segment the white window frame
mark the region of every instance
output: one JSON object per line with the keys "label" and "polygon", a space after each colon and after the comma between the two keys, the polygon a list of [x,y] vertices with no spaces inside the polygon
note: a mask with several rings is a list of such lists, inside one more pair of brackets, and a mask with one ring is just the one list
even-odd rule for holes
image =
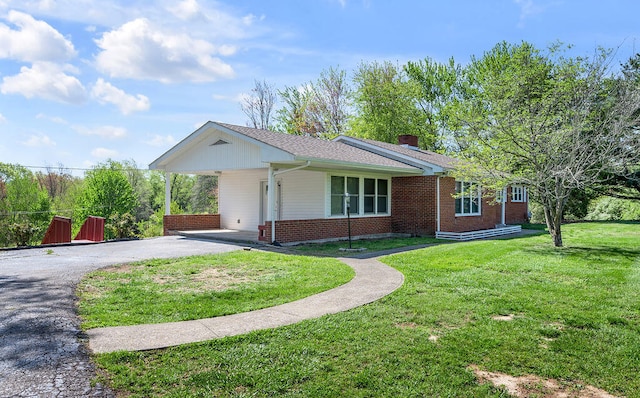
{"label": "white window frame", "polygon": [[511,187],[511,202],[526,202],[526,187],[525,187],[521,185],[515,185]]}
{"label": "white window frame", "polygon": [[[480,185],[472,182],[464,181],[455,181],[455,187],[456,191],[454,207],[456,211],[455,216],[479,216],[482,212],[482,198]],[[477,211],[473,212],[473,202],[477,203]],[[466,210],[465,202],[469,201],[468,210]]]}
{"label": "white window frame", "polygon": [[[344,194],[334,194],[332,190],[333,186],[332,182],[334,177],[343,179],[343,191],[347,192],[348,179],[358,179],[358,193],[349,192],[350,196],[350,201],[357,200],[357,203],[351,202],[350,215],[355,216],[373,216],[390,215],[390,199],[391,179],[375,176],[357,176],[345,174],[328,174],[329,186],[329,202],[328,217],[346,217],[346,207],[343,201],[342,208],[342,213],[333,213],[332,208],[332,198],[339,196],[343,196],[344,202]],[[375,194],[365,194],[365,188],[364,183],[365,179],[374,180],[375,190]],[[374,212],[365,212],[365,196],[373,199]],[[380,211],[379,208],[381,198],[386,202],[386,211]],[[380,192],[380,180],[386,181],[386,192]],[[353,210],[357,208],[357,212]]]}

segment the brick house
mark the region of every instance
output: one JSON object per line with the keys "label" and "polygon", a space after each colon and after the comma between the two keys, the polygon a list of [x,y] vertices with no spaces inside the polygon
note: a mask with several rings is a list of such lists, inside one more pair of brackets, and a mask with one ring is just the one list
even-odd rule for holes
{"label": "brick house", "polygon": [[[456,180],[448,174],[455,167],[456,159],[417,148],[417,137],[403,135],[398,145],[344,136],[328,141],[209,121],[149,165],[150,169],[166,172],[166,209],[170,208],[170,173],[218,175],[219,215],[205,215],[165,216],[165,235],[172,230],[207,229],[218,228],[255,232],[263,242],[288,243],[346,238],[349,223],[353,237],[399,234],[428,235],[457,239],[514,232],[513,228],[501,228],[508,224],[524,223],[527,216],[527,196],[525,187],[513,186],[503,192],[501,201],[482,196],[482,188],[468,182]],[[472,231],[482,231],[483,235],[477,235]]]}

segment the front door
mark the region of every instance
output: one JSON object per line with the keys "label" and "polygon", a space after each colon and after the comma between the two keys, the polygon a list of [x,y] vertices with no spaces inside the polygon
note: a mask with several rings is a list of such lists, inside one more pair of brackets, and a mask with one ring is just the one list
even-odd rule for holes
{"label": "front door", "polygon": [[[268,217],[268,189],[269,189],[267,181],[260,181],[260,207],[259,224],[263,226]],[[275,219],[279,220],[280,211],[281,193],[281,189],[280,184],[276,184],[277,188],[275,198],[275,208],[276,210]]]}

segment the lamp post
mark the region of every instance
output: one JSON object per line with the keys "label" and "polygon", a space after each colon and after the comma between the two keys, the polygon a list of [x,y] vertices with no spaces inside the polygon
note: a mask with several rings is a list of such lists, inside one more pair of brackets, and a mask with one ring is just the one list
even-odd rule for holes
{"label": "lamp post", "polygon": [[352,249],[351,233],[350,216],[350,199],[348,191],[344,196],[345,198],[345,202],[347,215],[348,225],[348,235],[349,249]]}

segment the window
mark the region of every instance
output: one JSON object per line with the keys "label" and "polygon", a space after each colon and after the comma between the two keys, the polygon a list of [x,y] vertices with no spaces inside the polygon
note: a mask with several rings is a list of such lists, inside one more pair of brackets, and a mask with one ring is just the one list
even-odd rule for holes
{"label": "window", "polygon": [[525,202],[526,198],[526,189],[522,186],[512,186],[511,189],[511,201],[514,202]]}
{"label": "window", "polygon": [[387,179],[364,178],[337,176],[331,176],[331,215],[346,215],[345,200],[345,193],[349,193],[350,214],[360,215],[361,214],[383,214],[388,213],[388,200],[389,196],[388,189],[389,184]]}
{"label": "window", "polygon": [[455,206],[455,212],[457,216],[480,215],[481,211],[480,209],[481,195],[481,191],[478,185],[468,182],[462,182],[456,181],[455,186],[456,191]]}

